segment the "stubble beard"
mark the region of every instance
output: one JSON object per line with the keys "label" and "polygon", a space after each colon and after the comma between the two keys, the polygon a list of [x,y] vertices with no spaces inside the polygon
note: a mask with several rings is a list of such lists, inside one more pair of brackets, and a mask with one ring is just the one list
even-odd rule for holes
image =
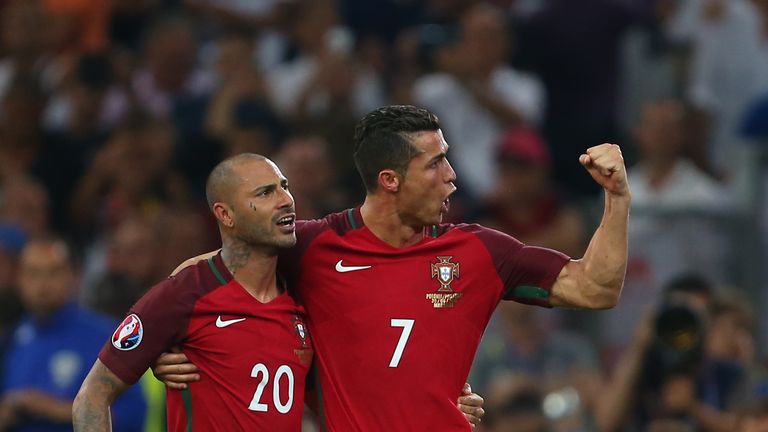
{"label": "stubble beard", "polygon": [[274,249],[275,251],[292,247],[296,245],[296,237],[295,232],[289,235],[283,234],[276,230],[266,226],[257,226],[239,236],[241,241],[248,245],[251,249]]}

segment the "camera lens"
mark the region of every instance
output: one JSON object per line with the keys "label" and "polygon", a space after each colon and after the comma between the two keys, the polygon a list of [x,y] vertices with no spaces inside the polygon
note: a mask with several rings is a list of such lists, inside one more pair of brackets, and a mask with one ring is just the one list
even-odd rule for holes
{"label": "camera lens", "polygon": [[687,307],[680,305],[674,305],[666,307],[660,312],[656,322],[656,331],[658,339],[661,343],[672,349],[684,352],[692,350],[700,345],[702,341],[702,326],[699,317],[694,311]]}

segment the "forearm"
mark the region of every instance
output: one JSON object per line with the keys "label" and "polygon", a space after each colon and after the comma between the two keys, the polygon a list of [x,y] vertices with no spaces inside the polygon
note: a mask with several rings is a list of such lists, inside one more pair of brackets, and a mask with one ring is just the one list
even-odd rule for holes
{"label": "forearm", "polygon": [[73,404],[72,413],[74,432],[111,431],[111,417],[109,408],[116,398],[129,387],[100,362],[98,359],[84,381]]}
{"label": "forearm", "polygon": [[629,212],[631,197],[622,155],[618,145],[606,143],[587,149],[586,153],[580,156],[579,161],[587,170],[595,181],[605,190],[605,206],[601,223],[594,234],[582,259],[570,261],[562,270],[552,288],[550,299],[550,304],[554,306],[599,309],[612,308],[618,301],[625,276],[628,253],[628,234]]}
{"label": "forearm", "polygon": [[624,281],[628,254],[628,224],[630,200],[629,196],[617,196],[606,193],[603,217],[599,226],[593,236],[582,260],[585,277],[594,285],[605,290],[607,295],[617,300]]}
{"label": "forearm", "polygon": [[614,307],[618,300],[623,283],[627,259],[627,240],[629,197],[612,197],[606,194],[604,215],[600,225],[594,234],[582,259],[569,261],[563,269],[553,287],[550,302],[552,306],[577,308],[604,309]]}
{"label": "forearm", "polygon": [[111,431],[111,418],[109,404],[104,398],[96,395],[81,391],[78,395],[73,406],[72,414],[73,428],[74,432],[96,432]]}
{"label": "forearm", "polygon": [[24,391],[18,395],[18,407],[24,414],[56,423],[69,423],[72,419],[72,402],[68,400],[62,400],[37,391]]}

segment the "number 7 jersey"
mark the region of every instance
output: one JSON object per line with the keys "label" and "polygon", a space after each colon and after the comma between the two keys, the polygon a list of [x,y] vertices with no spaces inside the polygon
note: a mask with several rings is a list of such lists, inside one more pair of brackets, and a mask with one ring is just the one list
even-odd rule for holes
{"label": "number 7 jersey", "polygon": [[525,246],[510,236],[476,225],[442,225],[431,227],[418,244],[403,248],[395,248],[378,239],[364,224],[357,208],[313,221],[300,221],[297,225],[298,246],[278,260],[307,311],[309,327],[312,332],[326,424],[329,431],[470,431],[470,426],[455,404],[466,379],[480,339],[493,311],[500,300],[509,299],[548,307],[549,290],[569,258],[555,251]]}

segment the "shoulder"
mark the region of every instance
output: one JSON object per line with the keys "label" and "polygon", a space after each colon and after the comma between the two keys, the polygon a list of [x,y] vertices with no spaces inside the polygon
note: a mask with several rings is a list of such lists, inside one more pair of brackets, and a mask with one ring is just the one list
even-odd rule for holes
{"label": "shoulder", "polygon": [[522,245],[522,243],[513,237],[507,234],[491,228],[486,227],[482,225],[473,223],[472,224],[463,223],[459,224],[441,224],[437,226],[437,236],[453,232],[457,234],[462,234],[475,237],[486,245],[500,243]]}
{"label": "shoulder", "polygon": [[222,285],[208,265],[208,259],[218,253],[218,251],[197,256],[187,260],[165,279],[154,285],[136,304],[131,310],[145,312],[152,310],[174,310],[178,312],[190,308],[201,297]]}
{"label": "shoulder", "polygon": [[359,214],[359,210],[355,208],[329,214],[320,219],[297,221],[297,235],[299,242],[301,242],[315,237],[322,232],[326,230],[331,230],[341,236],[361,226]]}
{"label": "shoulder", "polygon": [[186,260],[175,269],[173,271],[170,276],[175,276],[185,269],[194,266],[202,261],[204,261],[216,255],[220,250],[216,250],[203,254],[202,254]]}
{"label": "shoulder", "polygon": [[356,208],[330,214],[320,219],[308,220],[300,220],[296,221],[296,232],[297,242],[294,247],[283,250],[280,254],[278,261],[278,268],[280,272],[290,279],[290,275],[294,274],[298,269],[299,262],[305,253],[320,235],[327,232],[332,232],[339,236],[343,236],[348,232],[361,226],[358,219],[359,209]]}

